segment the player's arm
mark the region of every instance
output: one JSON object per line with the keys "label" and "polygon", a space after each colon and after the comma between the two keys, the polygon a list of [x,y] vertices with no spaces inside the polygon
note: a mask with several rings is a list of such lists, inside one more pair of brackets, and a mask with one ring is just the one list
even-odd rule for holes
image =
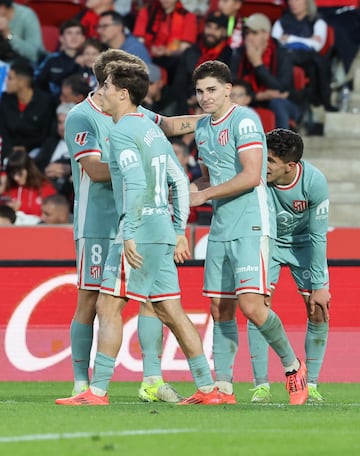
{"label": "player's arm", "polygon": [[327,261],[326,253],[327,243],[328,219],[329,208],[328,191],[328,187],[325,176],[319,174],[313,181],[310,193],[309,204],[309,231],[312,248],[312,255],[310,268],[312,285],[312,292],[309,299],[310,309],[310,315],[314,315],[316,306],[320,306],[324,317],[325,322],[329,320],[329,308],[331,295],[328,289],[329,285],[329,279],[326,265]]}
{"label": "player's arm", "polygon": [[205,116],[205,113],[200,115],[189,115],[168,117],[162,116],[160,126],[164,132],[167,137],[183,135],[194,132],[197,124],[198,120]]}
{"label": "player's arm", "polygon": [[238,174],[228,181],[218,185],[210,186],[191,195],[191,206],[198,206],[203,204],[208,200],[220,199],[234,197],[252,189],[259,185],[261,181],[261,174],[263,155],[261,146],[243,150],[238,156],[242,169]]}
{"label": "player's arm", "polygon": [[79,161],[81,165],[92,181],[97,182],[107,182],[111,180],[109,168],[107,163],[101,161],[101,155],[89,155],[81,158]]}
{"label": "player's arm", "polygon": [[190,257],[190,252],[187,239],[185,235],[185,231],[189,214],[189,181],[172,148],[169,145],[169,155],[167,165],[167,182],[170,186],[172,191],[172,202],[174,214],[174,227],[177,237],[177,241],[174,254],[175,262],[182,263]]}

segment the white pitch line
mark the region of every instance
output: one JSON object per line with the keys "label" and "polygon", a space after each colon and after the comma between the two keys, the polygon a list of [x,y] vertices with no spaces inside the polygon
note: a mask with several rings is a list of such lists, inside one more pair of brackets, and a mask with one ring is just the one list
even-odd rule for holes
{"label": "white pitch line", "polygon": [[169,434],[194,433],[199,431],[195,429],[152,429],[150,430],[137,430],[119,431],[97,432],[62,433],[46,434],[38,434],[18,436],[8,437],[0,437],[0,443],[13,443],[29,441],[62,440],[97,437],[130,436],[148,435]]}

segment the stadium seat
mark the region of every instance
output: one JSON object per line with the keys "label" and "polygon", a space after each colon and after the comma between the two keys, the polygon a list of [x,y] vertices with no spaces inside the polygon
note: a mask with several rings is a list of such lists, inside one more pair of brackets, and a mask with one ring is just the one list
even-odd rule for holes
{"label": "stadium seat", "polygon": [[259,116],[261,121],[264,129],[265,134],[266,133],[276,128],[276,125],[275,114],[269,109],[261,107],[257,107],[253,109],[255,110],[255,111]]}
{"label": "stadium seat", "polygon": [[59,41],[59,27],[58,27],[54,25],[41,25],[42,34],[44,46],[47,51],[50,52],[54,52],[58,49]]}
{"label": "stadium seat", "polygon": [[81,11],[84,7],[84,0],[28,0],[27,5],[33,9],[36,13],[40,21],[41,25],[52,25],[59,26],[66,20],[70,19]]}

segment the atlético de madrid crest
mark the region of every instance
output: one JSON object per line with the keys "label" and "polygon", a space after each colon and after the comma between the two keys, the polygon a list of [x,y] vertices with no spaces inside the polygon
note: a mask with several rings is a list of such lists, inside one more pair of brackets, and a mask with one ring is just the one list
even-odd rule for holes
{"label": "atl\u00e9tico de madrid crest", "polygon": [[227,129],[221,131],[218,137],[218,143],[223,146],[224,146],[228,143],[229,139],[229,130]]}
{"label": "atl\u00e9tico de madrid crest", "polygon": [[293,200],[293,209],[297,212],[302,212],[306,210],[307,206],[307,201],[303,200]]}

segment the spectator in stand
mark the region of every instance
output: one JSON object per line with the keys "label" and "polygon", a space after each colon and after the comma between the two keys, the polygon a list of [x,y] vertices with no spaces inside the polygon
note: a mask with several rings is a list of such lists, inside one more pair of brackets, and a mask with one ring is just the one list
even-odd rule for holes
{"label": "spectator in stand", "polygon": [[0,203],[0,226],[10,226],[15,224],[16,220],[16,213],[12,208],[7,205],[3,203]]}
{"label": "spectator in stand", "polygon": [[229,46],[233,49],[238,49],[242,45],[243,37],[242,33],[243,25],[243,19],[240,14],[240,11],[243,4],[243,0],[219,0],[217,5],[217,9],[221,12],[228,17],[227,31],[227,35],[229,40]]}
{"label": "spectator in stand", "polygon": [[48,196],[56,193],[56,190],[51,183],[39,170],[30,156],[22,149],[15,148],[8,158],[6,166],[6,186],[2,196],[8,196],[11,200],[6,204],[13,208],[16,212],[20,211],[28,215],[41,217],[41,204],[43,199]]}
{"label": "spectator in stand", "polygon": [[46,139],[34,161],[37,166],[52,183],[58,192],[66,197],[69,203],[73,203],[73,187],[71,173],[71,163],[68,149],[64,139],[64,126],[66,117],[68,113],[75,105],[75,103],[61,103],[57,108],[56,112],[57,116],[57,132]]}
{"label": "spectator in stand", "polygon": [[209,9],[210,5],[209,4],[209,0],[182,0],[182,3],[185,8],[186,9],[190,12],[195,14],[199,17],[200,17],[207,13]]}
{"label": "spectator in stand", "polygon": [[195,14],[191,13],[185,9],[180,1],[174,0],[158,0],[151,2],[140,10],[135,23],[133,34],[139,38],[145,45],[150,52],[153,62],[166,69],[168,76],[168,84],[172,83],[174,75],[178,62],[178,58],[187,48],[196,43],[197,35],[198,31],[197,26],[197,18]]}
{"label": "spectator in stand", "polygon": [[87,81],[90,88],[92,90],[96,89],[97,83],[96,78],[93,71],[93,65],[96,59],[100,54],[102,52],[106,50],[107,46],[102,43],[101,41],[96,38],[88,38],[85,42],[82,52],[77,58],[76,61],[80,65],[79,72]]}
{"label": "spectator in stand", "polygon": [[281,44],[289,49],[292,58],[293,64],[304,68],[306,74],[309,78],[311,91],[310,96],[310,103],[317,105],[322,104],[327,111],[337,111],[337,108],[333,107],[330,102],[331,91],[330,87],[331,77],[331,69],[329,56],[320,53],[326,43],[327,33],[327,25],[325,21],[318,16],[316,4],[314,0],[288,0],[288,8],[284,13],[274,24],[272,31],[272,37],[279,41]]}
{"label": "spectator in stand", "polygon": [[247,81],[243,80],[235,80],[232,84],[230,98],[232,102],[240,106],[250,106],[254,95],[251,86]]}
{"label": "spectator in stand", "polygon": [[276,119],[276,127],[289,129],[291,119],[298,123],[302,115],[302,108],[297,99],[293,84],[293,66],[289,50],[284,47],[271,38],[271,23],[267,16],[260,13],[255,13],[248,17],[244,25],[244,44],[233,57],[232,62],[233,77],[249,82],[255,95],[254,105],[268,108],[274,112]]}
{"label": "spectator in stand", "polygon": [[[319,7],[319,11],[326,22],[334,29],[335,41],[334,45],[336,53],[343,65],[345,75],[346,75],[345,81],[349,78],[351,81],[351,76],[349,73],[353,62],[359,50],[360,44],[360,8],[352,6],[342,6],[343,2],[339,1],[339,6],[326,6],[326,4],[330,4],[332,2],[320,1],[316,3]],[[348,89],[352,84],[346,84]],[[360,6],[359,1],[357,6]]]}
{"label": "spectator in stand", "polygon": [[147,94],[145,98],[142,103],[142,106],[148,109],[160,114],[164,114],[163,110],[164,106],[162,102],[162,91],[164,84],[160,67],[152,63],[148,63],[147,67],[149,74],[149,86]]}
{"label": "spectator in stand", "polygon": [[60,45],[60,51],[51,54],[45,58],[38,68],[35,75],[35,82],[41,89],[50,93],[58,100],[61,90],[62,81],[67,77],[79,71],[80,67],[76,60],[78,54],[82,52],[82,49],[85,42],[85,30],[82,24],[76,20],[72,19],[62,23],[60,27],[60,35],[59,39]]}
{"label": "spectator in stand", "polygon": [[16,3],[11,0],[0,0],[0,60],[8,62],[18,57],[23,57],[28,59],[31,63],[35,64],[46,52],[44,48],[41,29],[39,20],[35,12],[29,7]]}
{"label": "spectator in stand", "polygon": [[60,97],[60,103],[73,103],[78,104],[86,98],[88,94],[91,89],[89,85],[88,80],[81,74],[74,74],[67,77],[62,83]]}
{"label": "spectator in stand", "polygon": [[220,12],[216,11],[211,13],[206,17],[203,35],[196,44],[186,49],[180,57],[177,66],[171,93],[176,101],[175,114],[180,115],[188,113],[190,109],[196,105],[196,98],[194,94],[192,79],[192,73],[195,67],[208,60],[219,60],[229,65],[231,61],[231,49],[228,45],[227,36],[227,25],[228,21],[227,17]]}
{"label": "spectator in stand", "polygon": [[110,48],[122,50],[139,57],[146,63],[151,63],[151,58],[147,49],[143,43],[126,29],[123,19],[120,14],[115,11],[106,11],[100,14],[97,28],[101,42],[105,44]]}
{"label": "spectator in stand", "polygon": [[7,79],[6,88],[6,92],[2,94],[0,102],[0,135],[2,138],[2,153],[3,159],[8,156],[14,146],[20,146],[24,148],[26,152],[35,155],[47,136],[49,135],[52,124],[55,118],[55,106],[51,95],[33,87],[33,68],[27,59],[19,59],[11,63]]}
{"label": "spectator in stand", "polygon": [[46,224],[68,224],[72,222],[69,203],[65,196],[59,194],[55,194],[47,197],[43,200],[41,207],[41,223]]}
{"label": "spectator in stand", "polygon": [[97,29],[99,18],[101,13],[107,11],[114,9],[114,0],[86,0],[84,9],[73,18],[79,20],[84,27],[86,38],[99,38],[98,30]]}

